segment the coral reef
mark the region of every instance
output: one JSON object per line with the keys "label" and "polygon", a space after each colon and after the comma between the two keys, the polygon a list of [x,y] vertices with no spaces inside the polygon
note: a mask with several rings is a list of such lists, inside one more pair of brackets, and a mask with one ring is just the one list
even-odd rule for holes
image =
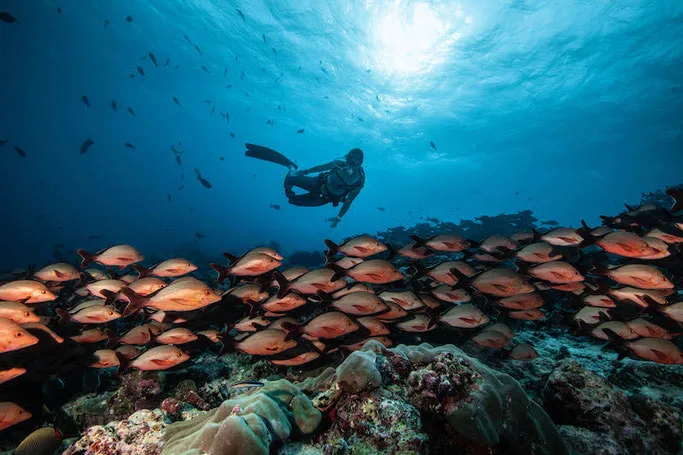
{"label": "coral reef", "polygon": [[74,443],[65,451],[63,455],[157,455],[161,453],[162,439],[166,425],[164,421],[163,414],[160,410],[144,410],[136,412],[124,420],[112,422],[103,426],[94,426],[87,429],[82,437]]}
{"label": "coral reef", "polygon": [[178,422],[168,427],[163,451],[163,455],[181,455],[193,449],[212,455],[268,454],[274,441],[286,441],[294,430],[304,434],[310,434],[318,427],[322,418],[321,413],[313,407],[310,400],[286,379],[276,381],[266,381],[263,387],[254,393],[246,393],[234,399],[227,400],[214,410],[185,422]]}
{"label": "coral reef", "polygon": [[448,450],[454,453],[467,453],[489,447],[496,453],[568,453],[567,448],[553,423],[539,406],[528,398],[517,382],[506,374],[495,372],[452,345],[433,347],[427,344],[388,349],[376,342],[369,342],[361,350],[352,354],[335,370],[329,369],[319,377],[304,382],[304,390],[319,394],[312,401],[321,409],[331,409],[332,427],[320,438],[325,447],[336,445],[341,438],[361,453],[415,453]]}
{"label": "coral reef", "polygon": [[[641,395],[630,396],[612,386],[599,376],[587,370],[575,360],[567,359],[559,362],[547,381],[544,393],[544,407],[556,424],[564,426],[562,431],[576,453],[678,453],[683,439],[683,432],[681,428],[681,416],[675,409]],[[597,452],[593,445],[595,440],[611,442],[603,445],[603,449]]]}

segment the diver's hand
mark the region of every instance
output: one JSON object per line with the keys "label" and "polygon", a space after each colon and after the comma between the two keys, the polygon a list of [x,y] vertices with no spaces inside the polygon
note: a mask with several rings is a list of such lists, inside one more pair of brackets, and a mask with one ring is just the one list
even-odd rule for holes
{"label": "diver's hand", "polygon": [[288,173],[292,176],[299,176],[304,175],[304,171],[302,170],[292,170]]}
{"label": "diver's hand", "polygon": [[342,219],[338,217],[334,217],[326,220],[326,221],[330,222],[330,226],[331,228],[335,228],[341,220]]}

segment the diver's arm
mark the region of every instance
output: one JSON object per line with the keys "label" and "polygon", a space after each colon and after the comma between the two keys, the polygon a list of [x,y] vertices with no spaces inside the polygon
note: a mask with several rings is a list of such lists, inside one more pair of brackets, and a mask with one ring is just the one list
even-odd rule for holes
{"label": "diver's arm", "polygon": [[346,214],[350,207],[352,202],[358,195],[363,187],[359,187],[354,190],[348,195],[343,204],[338,216],[334,218],[332,222],[331,227],[335,227],[340,222],[342,217]]}
{"label": "diver's arm", "polygon": [[333,169],[335,166],[335,161],[332,161],[332,162],[325,164],[313,167],[309,169],[301,171],[302,175],[305,175],[313,173],[317,173]]}

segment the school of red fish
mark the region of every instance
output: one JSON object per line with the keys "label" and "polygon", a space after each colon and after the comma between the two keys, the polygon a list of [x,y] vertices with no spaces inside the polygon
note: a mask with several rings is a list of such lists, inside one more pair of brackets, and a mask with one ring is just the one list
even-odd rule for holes
{"label": "school of red fish", "polygon": [[[296,266],[279,271],[284,257],[270,247],[258,247],[239,257],[225,253],[230,265],[210,264],[219,275],[212,285],[190,275],[198,266],[183,258],[173,258],[148,268],[139,265],[145,257],[130,245],[116,245],[93,254],[79,249],[81,271],[69,263],[52,264],[0,285],[0,395],[7,396],[5,388],[40,369],[40,380],[67,363],[94,369],[165,370],[182,364],[199,353],[214,349],[220,354],[235,350],[284,366],[303,366],[336,352],[354,351],[371,339],[388,346],[405,334],[450,330],[485,348],[508,350],[512,360],[532,360],[539,355],[527,342],[510,347],[514,332],[503,320],[536,321],[540,330],[546,323],[570,325],[575,333],[608,342],[609,348],[634,358],[665,364],[683,364],[683,355],[676,343],[683,325],[683,300],[676,291],[683,283],[683,215],[675,215],[681,208],[680,193],[668,192],[675,200],[671,211],[648,204],[613,217],[604,217],[601,227],[558,228],[548,232],[519,232],[509,237],[494,235],[478,242],[448,232],[425,239],[414,236],[412,243],[396,249],[371,236],[363,234],[338,245],[326,239],[326,266],[316,269]],[[31,418],[31,413],[14,401],[0,401],[0,431]],[[54,371],[45,373],[45,352],[49,352]],[[77,360],[66,346],[79,347]],[[69,350],[69,359],[59,356]]]}

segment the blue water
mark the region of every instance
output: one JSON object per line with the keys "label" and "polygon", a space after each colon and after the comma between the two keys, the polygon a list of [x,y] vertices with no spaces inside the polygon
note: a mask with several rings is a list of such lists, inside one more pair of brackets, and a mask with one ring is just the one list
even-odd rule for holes
{"label": "blue water", "polygon": [[[531,208],[538,217],[576,226],[581,218],[597,223],[598,215],[620,211],[622,202],[635,202],[643,192],[681,183],[683,162],[683,2],[677,0],[647,1],[312,1],[46,1],[3,0],[0,10],[11,12],[21,24],[0,23],[0,139],[9,141],[0,149],[1,269],[51,261],[53,244],[96,250],[115,243],[131,243],[144,253],[161,256],[196,250],[210,255],[278,241],[285,253],[301,249],[320,249],[324,237],[337,238],[419,222],[421,216],[451,221]],[[339,157],[355,146],[364,149],[367,184],[340,225],[334,231],[324,220],[338,213],[333,207],[304,208],[288,206],[282,190],[284,167],[243,157],[245,141],[275,148],[307,168]],[[179,167],[169,147],[181,141],[184,153]],[[195,166],[214,187],[206,190],[194,175]],[[87,137],[95,142],[85,155],[78,152]],[[147,57],[150,50],[157,57],[159,69]],[[12,147],[16,145],[28,154],[24,159]],[[90,109],[80,99],[84,94],[90,99]],[[178,191],[182,172],[186,187]],[[201,55],[183,35],[200,47]],[[218,113],[229,112],[230,123]]]}

